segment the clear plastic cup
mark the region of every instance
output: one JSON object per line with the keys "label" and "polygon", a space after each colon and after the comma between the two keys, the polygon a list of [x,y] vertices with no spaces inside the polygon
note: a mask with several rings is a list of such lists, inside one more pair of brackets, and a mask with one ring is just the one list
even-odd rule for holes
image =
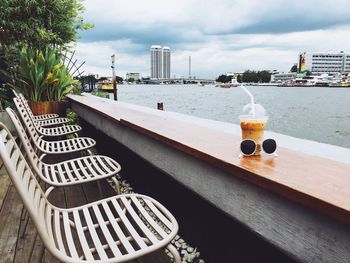
{"label": "clear plastic cup", "polygon": [[266,115],[265,109],[259,104],[255,104],[255,112],[256,110],[255,116],[252,115],[251,110],[252,107],[250,103],[243,108],[243,113],[247,113],[239,116],[242,133],[242,140],[250,139],[256,142],[257,148],[254,155],[260,155],[261,151],[261,144],[264,138],[264,133],[267,124],[268,118]]}

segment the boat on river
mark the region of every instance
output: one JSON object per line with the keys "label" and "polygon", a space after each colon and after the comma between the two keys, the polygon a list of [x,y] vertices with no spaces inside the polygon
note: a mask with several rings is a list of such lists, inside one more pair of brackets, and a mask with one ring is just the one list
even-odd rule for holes
{"label": "boat on river", "polygon": [[98,89],[102,91],[106,91],[109,92],[113,91],[113,85],[112,81],[108,80],[105,80],[98,82]]}
{"label": "boat on river", "polygon": [[236,78],[232,78],[230,83],[222,83],[218,85],[215,85],[221,88],[226,88],[237,87],[241,85],[237,80]]}

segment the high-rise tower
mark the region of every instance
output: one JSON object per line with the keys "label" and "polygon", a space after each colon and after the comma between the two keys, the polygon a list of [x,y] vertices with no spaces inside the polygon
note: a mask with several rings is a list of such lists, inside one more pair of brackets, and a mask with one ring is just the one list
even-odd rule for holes
{"label": "high-rise tower", "polygon": [[170,77],[170,65],[171,67],[170,61],[171,55],[170,48],[168,47],[163,47],[162,52],[162,65],[163,71],[162,76],[163,80],[164,78],[169,79]]}
{"label": "high-rise tower", "polygon": [[152,45],[150,50],[151,56],[151,78],[155,78],[159,79],[162,78],[162,50],[161,46],[157,45]]}
{"label": "high-rise tower", "polygon": [[150,49],[151,61],[151,78],[155,78],[159,79],[170,78],[170,65],[171,65],[170,61],[171,55],[170,48],[168,47],[162,47],[158,45],[152,45]]}

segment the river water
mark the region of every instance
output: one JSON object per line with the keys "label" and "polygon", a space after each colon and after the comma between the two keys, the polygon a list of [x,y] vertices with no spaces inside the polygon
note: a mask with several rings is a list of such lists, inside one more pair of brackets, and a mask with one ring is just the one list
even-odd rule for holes
{"label": "river water", "polygon": [[[256,102],[264,106],[269,117],[268,130],[296,137],[350,148],[350,88],[322,88],[249,86],[248,89],[254,94]],[[241,113],[243,106],[249,102],[249,98],[241,88],[232,88],[228,89],[215,87],[211,85],[203,87],[195,85],[119,85],[118,90],[118,100],[147,107],[156,108],[158,102],[164,102],[164,110],[177,112],[209,119],[239,124],[238,117]]]}

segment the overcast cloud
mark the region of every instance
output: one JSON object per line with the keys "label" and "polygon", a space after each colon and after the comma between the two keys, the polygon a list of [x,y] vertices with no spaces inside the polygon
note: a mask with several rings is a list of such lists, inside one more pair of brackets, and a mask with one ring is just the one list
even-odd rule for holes
{"label": "overcast cloud", "polygon": [[198,77],[215,78],[220,74],[233,71],[238,72],[248,69],[260,70],[264,69],[286,71],[296,62],[298,53],[302,51],[310,52],[341,51],[350,52],[350,19],[349,12],[350,0],[325,0],[321,1],[281,0],[208,0],[204,1],[196,0],[127,0],[85,0],[86,10],[84,16],[85,20],[95,24],[94,28],[81,33],[81,38],[76,46],[78,59],[86,62],[84,70],[88,73],[111,76],[110,57],[114,52],[117,56],[117,74],[125,78],[125,72],[140,72],[144,76],[150,76],[150,68],[149,47],[154,44],[170,46],[172,53],[172,76],[188,76],[188,55],[192,56],[192,73]]}

